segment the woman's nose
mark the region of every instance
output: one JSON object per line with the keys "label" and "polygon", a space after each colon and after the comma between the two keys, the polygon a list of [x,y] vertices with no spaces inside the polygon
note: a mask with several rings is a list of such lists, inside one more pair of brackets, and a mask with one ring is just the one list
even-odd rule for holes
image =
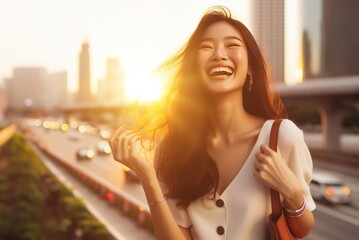
{"label": "woman's nose", "polygon": [[227,55],[224,48],[221,46],[218,47],[214,49],[216,50],[213,51],[212,60],[217,61],[225,60],[227,59]]}

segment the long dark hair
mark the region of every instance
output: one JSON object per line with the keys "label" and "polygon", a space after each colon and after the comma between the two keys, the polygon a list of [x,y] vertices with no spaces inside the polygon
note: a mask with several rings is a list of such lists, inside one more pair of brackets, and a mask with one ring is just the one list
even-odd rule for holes
{"label": "long dark hair", "polygon": [[[216,165],[206,151],[206,138],[211,127],[209,117],[210,103],[208,93],[201,87],[196,63],[198,46],[202,35],[206,28],[219,21],[224,21],[236,28],[241,33],[248,52],[248,60],[254,82],[251,92],[243,90],[244,109],[250,114],[267,119],[284,117],[284,107],[280,98],[269,87],[269,76],[265,62],[259,47],[247,27],[239,21],[232,18],[229,10],[224,7],[215,7],[206,12],[188,41],[180,51],[160,67],[160,71],[173,73],[172,84],[163,102],[165,111],[165,119],[161,124],[166,130],[160,145],[156,165],[158,177],[168,188],[167,196],[179,199],[179,205],[185,207],[192,201],[212,191],[216,192],[219,180],[219,173]],[[248,89],[248,81],[245,82],[244,89]]]}

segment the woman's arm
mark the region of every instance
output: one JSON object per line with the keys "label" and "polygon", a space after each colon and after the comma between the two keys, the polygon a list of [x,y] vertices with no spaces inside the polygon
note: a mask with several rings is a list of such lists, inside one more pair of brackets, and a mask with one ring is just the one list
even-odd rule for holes
{"label": "woman's arm", "polygon": [[[293,187],[292,191],[286,193],[286,194],[282,193],[283,199],[284,209],[285,207],[284,213],[289,227],[294,235],[300,238],[302,238],[308,235],[314,224],[314,217],[312,213],[306,206],[306,201],[303,196],[303,192],[299,189],[295,190]],[[303,211],[300,210],[303,208]]]}
{"label": "woman's arm", "polygon": [[178,226],[172,214],[166,201],[163,201],[164,197],[158,180],[156,174],[155,169],[151,163],[138,152],[140,152],[136,143],[139,139],[139,137],[131,132],[126,130],[122,127],[121,127],[115,131],[115,132],[109,141],[114,159],[132,169],[137,175],[143,187],[149,205],[156,237],[159,240],[165,240],[172,239],[185,240],[192,239],[188,229],[184,228]]}
{"label": "woman's arm", "polygon": [[[277,191],[282,195],[284,207],[294,211],[301,208],[304,202],[304,191],[301,187],[301,185],[295,175],[289,168],[284,160],[282,159],[280,154],[274,151],[264,144],[260,145],[260,151],[256,155],[258,161],[254,164],[254,175],[257,179],[269,187]],[[312,213],[309,209],[305,209],[303,214],[299,216],[289,216],[289,214],[285,214],[289,228],[293,234],[300,238],[308,235],[314,224],[314,218]]]}

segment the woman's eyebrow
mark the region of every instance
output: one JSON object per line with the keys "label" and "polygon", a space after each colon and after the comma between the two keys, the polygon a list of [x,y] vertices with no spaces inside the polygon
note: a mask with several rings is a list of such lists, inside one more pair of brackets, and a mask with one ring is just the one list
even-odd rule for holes
{"label": "woman's eyebrow", "polygon": [[[235,36],[227,36],[223,39],[225,40],[229,40],[234,39],[242,42],[242,41],[239,37]],[[204,38],[200,40],[200,42],[209,41],[214,41],[214,38],[210,37],[206,37],[208,38]]]}
{"label": "woman's eyebrow", "polygon": [[227,40],[234,39],[242,42],[241,38],[240,38],[236,36],[228,36],[223,39]]}

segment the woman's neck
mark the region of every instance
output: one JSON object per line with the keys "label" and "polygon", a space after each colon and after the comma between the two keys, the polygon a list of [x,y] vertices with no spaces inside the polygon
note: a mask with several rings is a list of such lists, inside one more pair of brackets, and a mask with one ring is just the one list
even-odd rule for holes
{"label": "woman's neck", "polygon": [[227,93],[225,96],[217,96],[213,99],[212,120],[213,131],[211,132],[210,137],[215,139],[222,140],[228,143],[235,142],[238,136],[245,134],[252,131],[256,129],[260,126],[259,119],[247,113],[244,108],[243,103],[242,95],[237,92],[235,94],[234,91],[231,95]]}

